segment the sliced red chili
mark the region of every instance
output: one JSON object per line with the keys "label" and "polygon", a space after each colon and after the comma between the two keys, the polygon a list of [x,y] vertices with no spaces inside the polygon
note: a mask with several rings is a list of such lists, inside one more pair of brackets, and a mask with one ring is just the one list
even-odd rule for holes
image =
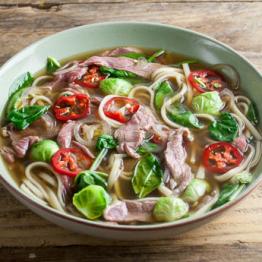
{"label": "sliced red chili", "polygon": [[100,81],[106,78],[107,76],[108,75],[103,75],[100,71],[98,66],[90,66],[87,71],[85,75],[80,79],[73,81],[77,84],[84,87],[89,88],[98,88]]}
{"label": "sliced red chili", "polygon": [[90,111],[90,97],[84,94],[76,94],[74,95],[66,96],[62,96],[58,98],[53,107],[54,114],[57,119],[62,121],[73,120],[77,119],[82,118],[88,115]]}
{"label": "sliced red chili", "polygon": [[222,174],[238,166],[239,166],[243,159],[243,158],[242,154],[238,151],[238,149],[231,144],[226,142],[219,142],[210,145],[205,148],[203,154],[203,163],[206,169],[211,172],[216,173]]}
{"label": "sliced red chili", "polygon": [[92,161],[91,158],[82,151],[76,148],[62,148],[55,153],[51,160],[52,165],[55,171],[60,174],[74,177],[75,176],[80,172],[87,169],[91,166]]}
{"label": "sliced red chili", "polygon": [[220,91],[226,87],[226,83],[221,76],[217,73],[213,71],[209,70],[196,70],[191,72],[188,78],[188,79],[190,83],[195,89],[201,93],[207,92],[208,91]]}
{"label": "sliced red chili", "polygon": [[103,108],[105,115],[112,119],[113,119],[121,123],[125,123],[130,120],[130,119],[134,113],[138,110],[140,106],[137,100],[131,98],[121,97],[113,97],[107,101]]}

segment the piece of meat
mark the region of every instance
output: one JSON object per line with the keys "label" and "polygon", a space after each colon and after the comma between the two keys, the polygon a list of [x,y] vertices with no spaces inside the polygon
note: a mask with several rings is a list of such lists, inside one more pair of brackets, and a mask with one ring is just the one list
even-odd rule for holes
{"label": "piece of meat", "polygon": [[124,221],[128,214],[128,210],[125,202],[121,201],[117,201],[117,202],[113,204],[108,207],[107,208],[104,212],[104,217],[106,221],[115,221],[117,222]]}
{"label": "piece of meat", "polygon": [[156,200],[150,200],[145,199],[141,200],[131,200],[119,201],[111,205],[105,210],[104,215],[104,219],[107,221],[117,222],[121,223],[140,222],[153,222],[153,217],[152,215],[154,207],[156,203]]}
{"label": "piece of meat", "polygon": [[13,148],[16,153],[16,156],[19,158],[23,158],[26,154],[29,148],[35,143],[39,141],[39,137],[37,136],[27,136],[17,140],[13,140],[12,143],[11,142]]}
{"label": "piece of meat", "polygon": [[185,162],[187,155],[186,151],[183,145],[183,128],[169,133],[169,136],[166,149],[164,153],[165,161],[170,173],[170,178],[166,186],[172,190],[175,195],[179,195],[182,191],[183,192],[192,179],[192,175],[190,166]]}
{"label": "piece of meat", "polygon": [[0,150],[0,153],[4,159],[6,161],[11,164],[15,162],[15,152],[12,148],[7,146],[3,146]]}
{"label": "piece of meat", "polygon": [[146,136],[147,131],[150,131],[156,123],[156,120],[150,111],[141,105],[139,109],[127,123],[116,130],[113,136],[118,140],[119,144],[117,148],[118,152],[122,153],[126,153],[130,156],[134,158],[138,158],[141,156],[135,151],[143,142]]}
{"label": "piece of meat", "polygon": [[118,56],[129,53],[143,53],[143,51],[141,49],[133,47],[121,47],[117,48],[114,48],[116,49],[104,51],[101,55],[102,56]]}
{"label": "piece of meat", "polygon": [[65,148],[69,148],[71,145],[71,143],[73,135],[74,128],[76,124],[76,122],[74,121],[69,121],[65,123],[64,123],[58,134],[57,139],[57,141],[60,147]]}
{"label": "piece of meat", "polygon": [[66,175],[61,175],[61,177],[62,185],[63,185],[61,193],[64,203],[70,203],[72,200],[73,193],[74,191],[73,187],[74,185],[74,178]]}
{"label": "piece of meat", "polygon": [[248,143],[247,145],[247,142],[246,137],[243,135],[240,136],[234,139],[235,140],[231,143],[234,145],[242,152],[244,152],[242,153],[246,152]]}
{"label": "piece of meat", "polygon": [[84,145],[76,141],[72,141],[72,144],[80,149],[87,155],[91,158],[94,159],[95,157],[93,153]]}
{"label": "piece of meat", "polygon": [[59,70],[61,71],[56,71],[55,74],[56,76],[55,81],[60,82],[72,83],[73,82],[78,79],[81,79],[83,75],[87,72],[87,67],[82,65],[82,63],[77,61],[73,61],[75,62],[72,62],[72,66],[67,69]]}
{"label": "piece of meat", "polygon": [[125,70],[134,73],[139,76],[149,79],[152,73],[157,69],[163,66],[163,65],[155,63],[146,62],[124,57],[97,56],[93,56],[89,58],[83,63],[87,66],[95,64],[96,65],[100,66],[104,66],[120,70]]}

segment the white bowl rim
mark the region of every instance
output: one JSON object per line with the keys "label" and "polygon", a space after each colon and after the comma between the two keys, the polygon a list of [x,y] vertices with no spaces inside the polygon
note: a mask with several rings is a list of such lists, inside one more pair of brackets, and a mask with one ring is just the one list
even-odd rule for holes
{"label": "white bowl rim", "polygon": [[[0,174],[0,182],[14,195],[19,194],[25,201],[29,201],[31,205],[46,212],[50,213],[68,221],[85,225],[115,230],[142,231],[180,227],[184,225],[191,224],[212,217],[236,204],[254,190],[262,181],[262,177],[261,175],[240,194],[237,198],[222,206],[199,216],[191,217],[171,222],[140,225],[129,225],[107,224],[103,222],[87,220],[87,219],[78,217],[68,214],[63,213],[50,207],[42,205],[39,203],[33,200],[23,192],[19,190],[11,184]],[[88,24],[67,29],[43,38],[35,42],[21,50],[5,62],[0,68],[0,73],[3,74],[8,68],[12,67],[18,57],[25,55],[27,51],[42,43],[60,35],[67,34],[74,31],[80,30],[83,28],[95,27],[104,25],[108,26],[123,25],[152,26],[169,28],[196,35],[215,43],[223,47],[241,58],[245,62],[262,78],[262,75],[248,59],[229,46],[215,39],[204,34],[180,27],[176,26],[159,23],[149,22],[120,21],[119,21],[115,21],[111,22],[105,22]]]}

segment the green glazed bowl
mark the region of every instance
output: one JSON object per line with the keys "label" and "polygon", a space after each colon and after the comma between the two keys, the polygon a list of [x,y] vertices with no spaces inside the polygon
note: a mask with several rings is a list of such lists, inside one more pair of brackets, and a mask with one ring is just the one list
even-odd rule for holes
{"label": "green glazed bowl", "polygon": [[[149,48],[162,48],[169,51],[194,58],[208,64],[215,64],[224,63],[233,65],[239,73],[241,77],[241,86],[245,91],[257,105],[260,113],[262,116],[262,105],[261,101],[262,93],[262,79],[261,75],[250,62],[231,48],[219,42],[204,35],[187,30],[168,25],[148,23],[122,22],[113,22],[88,25],[78,27],[64,31],[43,39],[31,45],[20,52],[4,64],[0,71],[0,81],[1,93],[0,100],[1,112],[3,112],[4,105],[8,98],[9,88],[15,78],[27,71],[35,73],[42,69],[45,65],[47,56],[53,56],[60,60],[81,53],[95,50],[120,46],[135,46]],[[179,233],[187,231],[209,221],[222,212],[235,204],[253,190],[259,183],[262,179],[260,175],[262,168],[262,163],[261,161],[254,172],[254,181],[235,200],[223,206],[197,218],[188,218],[179,221],[160,224],[144,225],[115,225],[98,222],[90,221],[72,216],[63,214],[49,207],[43,206],[37,203],[21,191],[11,177],[6,167],[0,159],[0,179],[2,183],[10,193],[36,213],[50,221],[70,230],[91,235],[98,237],[127,240],[137,240],[171,238]]]}

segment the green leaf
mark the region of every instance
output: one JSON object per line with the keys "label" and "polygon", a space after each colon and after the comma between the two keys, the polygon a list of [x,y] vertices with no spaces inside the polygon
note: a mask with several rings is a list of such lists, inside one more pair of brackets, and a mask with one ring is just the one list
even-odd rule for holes
{"label": "green leaf", "polygon": [[140,153],[138,154],[143,155],[149,153],[155,153],[159,152],[160,149],[158,145],[150,142],[146,142],[144,143],[137,149],[137,153]]}
{"label": "green leaf", "polygon": [[174,93],[174,91],[172,87],[168,81],[164,81],[156,88],[155,93],[154,101],[156,109],[160,111],[163,104],[165,99],[173,95]]}
{"label": "green leaf", "polygon": [[146,58],[144,54],[140,53],[128,52],[130,53],[127,53],[119,55],[119,57],[126,57],[134,59]]}
{"label": "green leaf", "polygon": [[184,127],[200,128],[202,127],[198,120],[198,118],[182,104],[174,104],[173,106],[168,109],[168,118],[172,121],[181,125],[186,126]]}
{"label": "green leaf", "polygon": [[107,189],[107,183],[105,179],[103,177],[107,176],[108,175],[101,172],[88,170],[85,170],[78,174],[75,179],[74,182],[76,186],[78,191],[79,191],[86,187],[90,185],[97,185],[101,186],[105,189]]}
{"label": "green leaf", "polygon": [[55,58],[51,57],[48,57],[47,59],[46,70],[48,74],[52,74],[53,73],[59,68],[60,68],[61,64],[60,66],[59,60],[58,62]]}
{"label": "green leaf", "polygon": [[219,197],[217,201],[212,208],[215,208],[219,207],[232,200],[239,194],[244,187],[246,185],[234,184],[224,184],[220,192]]}
{"label": "green leaf", "polygon": [[257,107],[256,107],[255,103],[251,102],[248,109],[247,116],[247,117],[249,120],[253,125],[257,125],[259,123],[259,119]]}
{"label": "green leaf", "polygon": [[147,59],[149,63],[150,62],[154,62],[156,58],[164,54],[165,52],[166,51],[162,49],[160,50],[159,50],[152,55]]}
{"label": "green leaf", "polygon": [[33,122],[39,118],[44,114],[47,112],[50,107],[51,106],[42,106],[35,105],[31,106],[26,106],[20,109],[19,110],[15,109],[9,113],[8,120],[13,123],[16,128],[20,130],[24,129],[27,127]]}
{"label": "green leaf", "polygon": [[159,186],[162,182],[163,176],[163,172],[157,159],[154,155],[150,154],[143,156],[139,162],[137,164],[135,168],[133,177],[132,178],[132,184],[134,192],[136,193],[139,198],[143,198],[149,194]]}
{"label": "green leaf", "polygon": [[211,138],[218,141],[225,141],[230,142],[234,140],[237,136],[238,132],[238,124],[234,117],[229,113],[227,112],[222,112],[220,115],[219,120],[216,121],[210,124],[209,128],[208,128],[210,135]]}
{"label": "green leaf", "polygon": [[102,135],[100,136],[99,136],[96,144],[96,148],[99,150],[101,150],[105,148],[108,149],[112,149],[116,148],[116,147],[118,144],[117,140],[115,139],[110,135]]}
{"label": "green leaf", "polygon": [[108,67],[102,66],[101,65],[100,70],[103,74],[108,74],[112,77],[127,78],[136,78],[139,77],[135,74],[131,72],[123,70],[120,70]]}
{"label": "green leaf", "polygon": [[97,150],[99,150],[100,151],[96,158],[92,164],[90,168],[90,170],[94,171],[95,170],[97,169],[110,149],[114,149],[118,145],[118,141],[111,136],[109,135],[101,135],[98,139],[96,145]]}
{"label": "green leaf", "polygon": [[34,80],[34,79],[30,73],[28,72],[21,76],[11,85],[10,90],[14,90],[12,94],[10,96],[7,103],[6,110],[6,115],[8,119],[8,116],[12,110],[17,109],[21,102],[21,97],[25,90],[30,86],[31,86]]}

